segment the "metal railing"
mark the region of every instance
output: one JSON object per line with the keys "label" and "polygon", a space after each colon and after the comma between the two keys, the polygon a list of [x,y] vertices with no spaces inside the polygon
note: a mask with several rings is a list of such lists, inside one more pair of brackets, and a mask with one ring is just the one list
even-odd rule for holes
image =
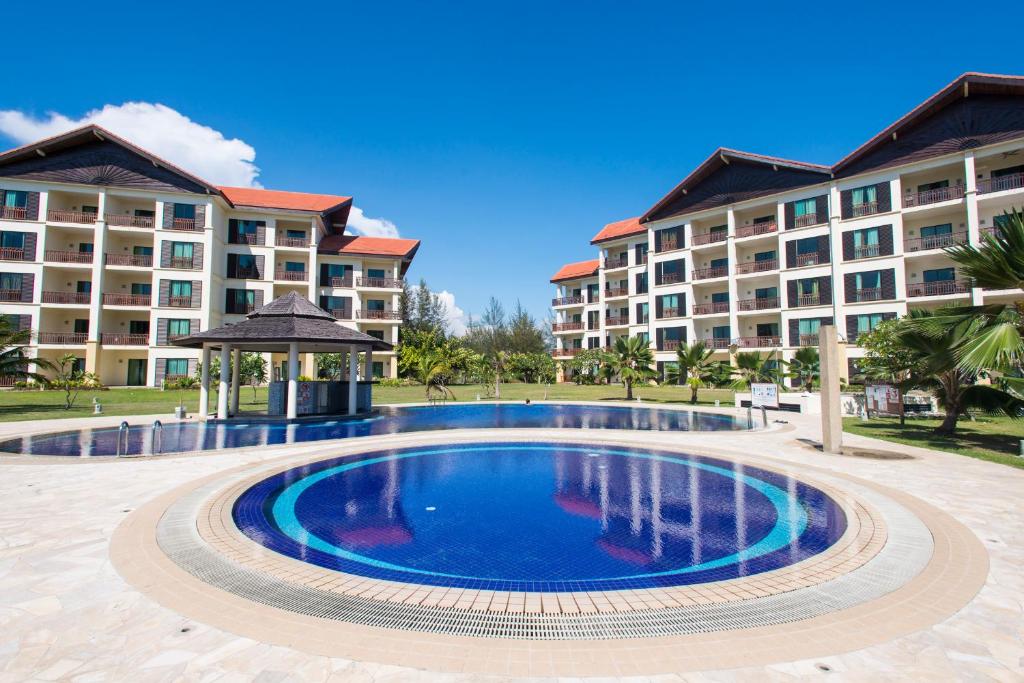
{"label": "metal railing", "polygon": [[138,216],[119,214],[108,214],[105,214],[105,220],[109,225],[121,227],[153,228],[155,222],[153,217],[147,216]]}
{"label": "metal railing", "polygon": [[799,254],[795,256],[795,267],[801,267],[815,265],[822,263],[821,255],[817,253],[811,253],[809,254]]}
{"label": "metal railing", "polygon": [[964,232],[933,235],[925,237],[911,238],[905,239],[904,248],[906,252],[924,251],[935,249],[940,249],[968,242],[968,234]]}
{"label": "metal railing", "polygon": [[629,321],[628,317],[618,316],[614,316],[610,317],[605,317],[605,326],[625,326],[629,325]]}
{"label": "metal railing", "polygon": [[101,343],[105,345],[142,346],[147,346],[149,343],[149,334],[113,333],[101,333]]}
{"label": "metal railing", "polygon": [[864,302],[877,301],[882,299],[882,291],[880,287],[872,288],[856,289],[851,292],[853,302]]}
{"label": "metal railing", "polygon": [[321,286],[324,286],[336,288],[349,288],[353,287],[353,279],[350,275],[345,277],[329,277],[321,279]]}
{"label": "metal railing", "polygon": [[168,307],[183,308],[193,308],[192,300],[192,296],[169,296],[166,304]]}
{"label": "metal railing", "polygon": [[27,211],[26,207],[8,206],[0,206],[0,219],[11,220],[27,220]]}
{"label": "metal railing", "polygon": [[692,271],[692,279],[697,280],[708,279],[720,277],[724,277],[728,275],[728,266],[720,266],[718,267],[696,269]]}
{"label": "metal railing", "polygon": [[229,244],[248,245],[257,245],[258,234],[236,233],[229,236]]}
{"label": "metal railing", "polygon": [[605,289],[605,297],[610,298],[623,297],[628,296],[628,287],[611,287]]}
{"label": "metal railing", "polygon": [[171,256],[168,261],[168,268],[175,269],[195,269],[197,268],[194,257],[189,257]]}
{"label": "metal railing", "polygon": [[558,332],[577,331],[583,329],[583,321],[577,322],[552,323],[552,332]]}
{"label": "metal railing", "polygon": [[0,260],[24,260],[26,252],[24,248],[2,247],[4,248],[0,248]]}
{"label": "metal railing", "polygon": [[964,186],[960,185],[944,187],[906,195],[903,198],[903,208],[911,208],[956,199],[961,199],[964,195]]}
{"label": "metal railing", "polygon": [[693,315],[703,315],[723,313],[728,313],[730,309],[729,302],[713,302],[711,303],[694,304],[693,309]]}
{"label": "metal railing", "polygon": [[738,300],[738,310],[746,311],[772,309],[780,307],[780,301],[779,297],[755,297],[757,298]]}
{"label": "metal railing", "polygon": [[348,308],[343,308],[341,309],[330,309],[330,313],[335,319],[344,320],[348,320],[352,319],[352,309]]}
{"label": "metal railing", "polygon": [[660,319],[682,317],[684,316],[684,309],[676,307],[678,308],[663,308],[659,317]]}
{"label": "metal railing", "polygon": [[745,274],[778,270],[779,264],[778,259],[755,261],[742,263],[737,265],[736,270],[737,274]]}
{"label": "metal railing", "polygon": [[663,236],[657,244],[657,252],[659,253],[677,250],[679,248],[679,241],[675,238],[664,238]]}
{"label": "metal railing", "polygon": [[310,240],[307,238],[279,237],[275,241],[275,246],[283,247],[302,248],[308,248],[310,245]]}
{"label": "metal railing", "polygon": [[781,337],[777,335],[761,336],[741,337],[736,340],[737,346],[743,348],[771,348],[780,346],[781,342]]}
{"label": "metal railing", "polygon": [[81,333],[41,332],[38,333],[38,344],[68,345],[85,345],[87,338],[87,333]]}
{"label": "metal railing", "polygon": [[555,349],[551,352],[553,357],[572,357],[585,350],[586,349],[580,348],[570,348],[566,349]]}
{"label": "metal railing", "polygon": [[723,242],[727,240],[728,236],[726,231],[716,231],[700,234],[694,234],[692,238],[692,244],[695,246],[714,243]]}
{"label": "metal railing", "polygon": [[713,349],[727,349],[731,343],[729,338],[707,338],[702,340],[705,346],[705,347]]}
{"label": "metal railing", "polygon": [[356,319],[387,320],[401,320],[401,312],[392,310],[378,310],[362,309],[356,311]]}
{"label": "metal railing", "polygon": [[819,221],[816,213],[812,214],[806,214],[794,217],[794,227],[806,227],[823,223],[825,221]]}
{"label": "metal railing", "polygon": [[628,258],[607,258],[604,264],[604,268],[607,270],[614,269],[618,269],[628,267]]}
{"label": "metal railing", "polygon": [[971,286],[971,282],[966,280],[948,280],[940,281],[911,284],[907,285],[907,297],[913,297],[936,296],[969,293]]}
{"label": "metal railing", "polygon": [[91,293],[68,292],[52,291],[43,291],[41,299],[42,303],[61,304],[89,304],[91,300]]}
{"label": "metal railing", "polygon": [[862,217],[879,213],[880,209],[879,201],[864,202],[859,204],[853,204],[851,207],[851,217]]}
{"label": "metal railing", "polygon": [[169,229],[183,231],[198,231],[202,230],[202,227],[198,225],[196,219],[192,218],[173,218]]}
{"label": "metal railing", "polygon": [[772,233],[777,232],[777,225],[776,221],[765,221],[748,226],[744,226],[736,228],[736,237],[741,238]]}
{"label": "metal railing", "polygon": [[308,277],[308,273],[305,271],[292,271],[281,269],[277,269],[275,272],[275,279],[287,281],[307,281]]}
{"label": "metal railing", "polygon": [[44,253],[44,260],[48,262],[75,264],[91,264],[93,261],[93,252],[87,252],[65,251],[55,250],[46,250]]}
{"label": "metal railing", "polygon": [[106,265],[121,266],[146,267],[151,267],[153,262],[152,255],[115,254],[114,254],[106,253],[105,260]]}
{"label": "metal railing", "polygon": [[818,292],[817,294],[802,294],[797,296],[797,307],[827,305],[831,303],[828,298]]}
{"label": "metal railing", "polygon": [[662,272],[657,278],[656,285],[666,285],[679,283],[685,281],[682,272]]}
{"label": "metal railing", "polygon": [[237,279],[260,279],[260,274],[257,268],[236,267],[233,274],[228,276]]}
{"label": "metal railing", "polygon": [[47,211],[47,220],[53,222],[57,222],[81,224],[94,224],[99,216],[96,213],[51,209]]}
{"label": "metal railing", "polygon": [[225,307],[225,313],[230,314],[248,314],[254,312],[257,307],[254,303],[241,303],[233,302]]}
{"label": "metal railing", "polygon": [[1024,188],[1024,173],[1016,173],[988,179],[977,182],[978,193],[984,194]]}
{"label": "metal railing", "polygon": [[552,298],[552,306],[556,306],[579,305],[584,303],[584,300],[582,296],[568,296],[570,297]]}
{"label": "metal railing", "polygon": [[798,337],[798,346],[817,346],[819,343],[819,336],[816,332],[815,334],[800,334]]}
{"label": "metal railing", "polygon": [[22,290],[18,289],[14,290],[6,289],[2,289],[0,292],[0,302],[22,302]]}
{"label": "metal railing", "polygon": [[681,345],[686,343],[681,340],[671,339],[663,339],[661,345],[660,351],[674,351],[678,349]]}
{"label": "metal railing", "polygon": [[361,277],[357,279],[357,287],[399,289],[404,285],[402,279],[395,278],[379,277]]}
{"label": "metal railing", "polygon": [[880,248],[878,244],[871,245],[855,246],[853,250],[853,258],[856,259],[870,258],[879,256],[880,252]]}
{"label": "metal railing", "polygon": [[[152,297],[148,294],[131,294],[105,293],[103,296],[103,305],[133,306],[150,306]],[[190,301],[190,297],[175,297],[186,299]]]}

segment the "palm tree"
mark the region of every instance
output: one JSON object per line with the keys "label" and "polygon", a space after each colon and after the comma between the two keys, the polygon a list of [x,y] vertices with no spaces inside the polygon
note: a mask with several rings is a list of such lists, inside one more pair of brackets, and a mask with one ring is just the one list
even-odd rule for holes
{"label": "palm tree", "polygon": [[820,359],[818,350],[814,347],[806,346],[797,350],[791,360],[785,363],[790,369],[789,376],[797,380],[806,392],[812,392],[815,383],[820,379]]}
{"label": "palm tree", "polygon": [[634,383],[651,381],[657,374],[653,367],[654,363],[654,356],[649,347],[648,341],[639,335],[632,337],[618,337],[611,353],[610,364],[624,383],[627,391],[626,400],[633,400],[632,390]]}
{"label": "palm tree", "polygon": [[38,369],[54,369],[54,364],[44,359],[28,357],[25,351],[31,340],[31,330],[14,330],[6,316],[0,316],[0,378],[12,381],[22,381],[31,380],[42,383],[46,381],[45,377],[38,372],[28,370],[30,364],[34,363]]}
{"label": "palm tree", "polygon": [[675,365],[669,367],[666,378],[669,382],[678,384],[685,383],[691,388],[690,402],[696,405],[698,397],[698,389],[710,383],[715,379],[718,362],[710,360],[714,352],[701,341],[691,345],[682,344],[677,348]]}
{"label": "palm tree", "polygon": [[412,370],[415,377],[425,388],[426,399],[429,401],[436,397],[455,399],[455,395],[445,384],[447,377],[450,372],[450,364],[440,349],[429,349],[422,352],[417,358]]}
{"label": "palm tree", "polygon": [[736,362],[731,372],[736,378],[732,386],[737,389],[745,388],[749,389],[752,383],[774,383],[776,379],[776,368],[770,355],[761,356],[758,352],[738,352],[735,357]]}

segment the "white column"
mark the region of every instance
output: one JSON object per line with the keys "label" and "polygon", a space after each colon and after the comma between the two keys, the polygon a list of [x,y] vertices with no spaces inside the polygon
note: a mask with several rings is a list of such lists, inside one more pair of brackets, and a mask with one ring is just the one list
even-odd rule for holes
{"label": "white column", "polygon": [[730,342],[743,335],[739,325],[738,311],[739,287],[735,274],[738,260],[735,242],[736,228],[736,221],[734,209],[730,206],[727,211],[727,250],[729,281],[728,279],[728,288],[730,303],[729,310]]}
{"label": "white column", "polygon": [[355,415],[357,412],[357,387],[358,355],[357,347],[351,346],[349,354],[349,380],[348,415]]}
{"label": "white column", "polygon": [[211,349],[205,343],[202,348],[201,371],[201,379],[199,409],[199,415],[200,419],[205,421],[208,417],[209,409],[209,395],[210,375]]}
{"label": "white column", "polygon": [[231,404],[230,411],[232,415],[237,415],[239,411],[239,402],[240,388],[239,383],[241,355],[241,349],[235,348],[232,355],[231,392]]}
{"label": "white column", "polygon": [[220,354],[220,378],[218,400],[218,408],[217,415],[218,419],[226,419],[228,416],[229,399],[230,363],[230,354],[231,348],[229,344],[225,343],[221,345]]}
{"label": "white column", "polygon": [[293,419],[297,417],[297,389],[299,371],[298,346],[298,342],[291,342],[289,345],[288,360],[288,382],[287,409],[286,418]]}
{"label": "white column", "polygon": [[363,381],[372,381],[372,350],[368,348],[365,352],[364,356],[364,360]]}
{"label": "white column", "polygon": [[[971,245],[978,247],[981,243],[981,238],[977,194],[977,181],[974,151],[967,151],[965,155],[964,163],[965,181],[965,204],[967,217],[968,235],[968,240]],[[982,305],[984,298],[983,289],[974,286],[971,291],[972,305],[978,306]]]}

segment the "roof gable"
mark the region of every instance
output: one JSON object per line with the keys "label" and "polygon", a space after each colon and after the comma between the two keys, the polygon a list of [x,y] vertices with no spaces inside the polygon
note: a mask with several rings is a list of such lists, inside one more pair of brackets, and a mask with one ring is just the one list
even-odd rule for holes
{"label": "roof gable", "polygon": [[603,229],[597,233],[591,241],[591,245],[606,241],[628,237],[634,235],[646,233],[647,228],[640,223],[640,217],[634,217],[605,225]]}
{"label": "roof gable", "polygon": [[320,213],[335,211],[340,207],[351,202],[353,198],[346,196],[318,194],[260,189],[219,186],[218,188],[229,202],[237,207],[248,207],[304,211]]}
{"label": "roof gable", "polygon": [[599,267],[599,259],[593,259],[584,261],[566,264],[550,279],[552,283],[594,276],[597,274]]}

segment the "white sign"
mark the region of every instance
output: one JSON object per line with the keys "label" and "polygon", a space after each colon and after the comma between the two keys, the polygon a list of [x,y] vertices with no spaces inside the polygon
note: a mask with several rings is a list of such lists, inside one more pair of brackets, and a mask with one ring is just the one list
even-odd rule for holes
{"label": "white sign", "polygon": [[761,407],[778,408],[778,386],[773,383],[751,383],[751,406],[756,408]]}
{"label": "white sign", "polygon": [[867,412],[874,411],[877,413],[894,414],[898,414],[900,409],[900,396],[898,390],[893,386],[881,384],[865,385],[866,405]]}

